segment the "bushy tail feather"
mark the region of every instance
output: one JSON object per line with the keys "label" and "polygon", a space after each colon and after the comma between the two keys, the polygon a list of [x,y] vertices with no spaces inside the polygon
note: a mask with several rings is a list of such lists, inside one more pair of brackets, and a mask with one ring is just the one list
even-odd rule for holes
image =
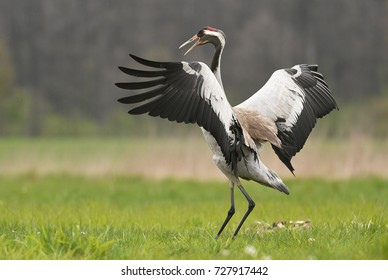
{"label": "bushy tail feather", "polygon": [[270,170],[269,169],[267,174],[269,180],[266,185],[279,191],[288,195],[290,194],[290,193],[288,188],[274,171]]}
{"label": "bushy tail feather", "polygon": [[273,185],[272,187],[276,189],[281,192],[286,194],[289,195],[290,193],[288,188],[284,183],[280,182],[280,183]]}

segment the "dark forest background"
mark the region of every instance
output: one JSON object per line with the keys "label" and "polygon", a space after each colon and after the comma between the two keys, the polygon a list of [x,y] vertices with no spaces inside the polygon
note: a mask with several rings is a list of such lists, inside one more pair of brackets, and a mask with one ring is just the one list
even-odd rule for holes
{"label": "dark forest background", "polygon": [[172,129],[167,122],[143,117],[129,117],[126,113],[127,108],[115,101],[126,93],[115,87],[113,83],[129,79],[117,69],[117,65],[132,65],[127,54],[132,53],[154,60],[198,60],[209,62],[213,51],[211,46],[200,47],[185,57],[178,47],[205,25],[214,26],[223,30],[227,37],[227,45],[223,56],[222,71],[225,88],[231,104],[237,104],[259,89],[276,69],[289,67],[299,63],[318,63],[341,109],[324,123],[325,133],[329,135],[351,135],[357,132],[383,137],[388,135],[388,1],[376,0],[303,1],[299,0],[230,1],[178,0],[159,1],[57,0],[0,0],[0,136],[70,136],[93,135],[142,135]]}

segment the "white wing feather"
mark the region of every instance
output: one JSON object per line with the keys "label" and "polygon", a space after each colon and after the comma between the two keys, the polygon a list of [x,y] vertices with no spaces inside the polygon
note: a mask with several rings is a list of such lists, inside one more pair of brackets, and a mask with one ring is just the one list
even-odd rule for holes
{"label": "white wing feather", "polygon": [[337,107],[337,104],[332,96],[328,87],[321,74],[317,72],[318,66],[302,64],[289,69],[276,70],[265,85],[247,100],[235,107],[236,108],[253,110],[257,113],[272,120],[276,124],[278,131],[278,137],[282,143],[282,148],[273,146],[276,153],[286,166],[293,172],[293,168],[290,161],[295,154],[300,151],[308,137],[316,122],[317,118],[321,118]]}
{"label": "white wing feather", "polygon": [[303,90],[295,82],[287,72],[283,70],[277,70],[272,75],[265,85],[247,100],[235,107],[238,108],[248,108],[256,111],[262,115],[274,121],[280,118],[286,119],[286,125],[291,126],[295,124],[303,108],[303,104],[305,97]]}

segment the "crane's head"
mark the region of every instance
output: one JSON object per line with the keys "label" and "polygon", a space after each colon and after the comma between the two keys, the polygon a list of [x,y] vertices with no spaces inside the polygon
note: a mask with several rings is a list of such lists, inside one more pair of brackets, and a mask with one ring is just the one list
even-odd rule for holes
{"label": "crane's head", "polygon": [[200,30],[200,31],[187,41],[180,46],[179,48],[181,48],[194,41],[196,42],[189,48],[184,55],[185,55],[195,48],[196,46],[203,45],[209,43],[213,44],[214,45],[216,49],[221,49],[225,46],[226,38],[226,37],[223,31],[216,28],[210,27],[205,27]]}

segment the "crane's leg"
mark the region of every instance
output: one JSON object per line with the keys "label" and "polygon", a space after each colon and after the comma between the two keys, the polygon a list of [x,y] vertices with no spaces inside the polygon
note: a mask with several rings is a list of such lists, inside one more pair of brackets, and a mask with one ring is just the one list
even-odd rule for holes
{"label": "crane's leg", "polygon": [[248,203],[248,208],[242,219],[239,224],[233,236],[234,239],[237,235],[241,227],[255,206],[255,203],[249,195],[241,184],[242,183],[238,183],[238,187],[245,197],[247,199]]}
{"label": "crane's leg", "polygon": [[229,220],[231,219],[235,212],[234,199],[234,184],[231,180],[230,182],[230,195],[231,205],[229,210],[228,211],[227,216],[225,220],[222,225],[217,234],[217,237],[219,237],[222,232],[227,224],[228,224]]}

